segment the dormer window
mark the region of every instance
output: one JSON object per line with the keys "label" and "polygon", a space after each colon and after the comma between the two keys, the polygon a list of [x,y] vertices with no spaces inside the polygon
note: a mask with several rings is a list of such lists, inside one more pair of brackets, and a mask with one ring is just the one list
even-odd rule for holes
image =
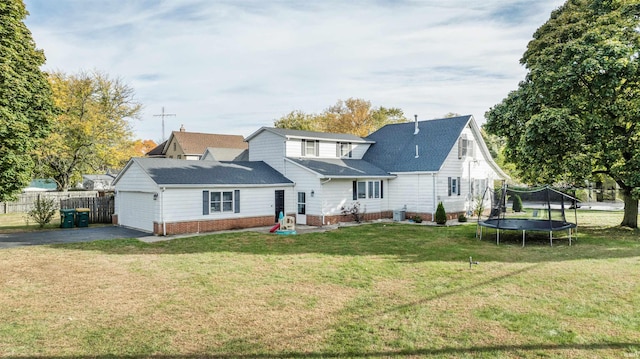
{"label": "dormer window", "polygon": [[338,143],[337,144],[337,157],[342,158],[351,158],[352,156],[352,143],[340,142]]}
{"label": "dormer window", "polygon": [[461,159],[465,157],[473,158],[474,154],[473,151],[474,147],[473,140],[469,139],[468,139],[466,135],[463,135],[463,136],[459,138],[458,147],[458,158]]}
{"label": "dormer window", "polygon": [[313,156],[318,157],[319,155],[319,141],[317,140],[306,140],[304,139],[300,142],[302,143],[301,150],[301,156]]}

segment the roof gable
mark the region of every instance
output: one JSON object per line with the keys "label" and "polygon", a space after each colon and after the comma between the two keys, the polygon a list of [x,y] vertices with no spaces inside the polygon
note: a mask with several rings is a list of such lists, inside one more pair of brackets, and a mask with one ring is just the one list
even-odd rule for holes
{"label": "roof gable", "polygon": [[167,153],[168,145],[174,141],[178,143],[184,154],[189,154],[202,155],[208,147],[223,148],[247,149],[248,145],[240,135],[230,135],[177,131],[173,131],[169,139],[167,140],[163,149],[163,153]]}
{"label": "roof gable", "polygon": [[[448,118],[422,121],[418,122],[419,133],[415,134],[415,122],[386,125],[366,138],[375,142],[364,155],[363,159],[389,172],[438,172],[463,130],[472,119],[471,115]],[[418,156],[416,156],[416,145],[418,149]]]}

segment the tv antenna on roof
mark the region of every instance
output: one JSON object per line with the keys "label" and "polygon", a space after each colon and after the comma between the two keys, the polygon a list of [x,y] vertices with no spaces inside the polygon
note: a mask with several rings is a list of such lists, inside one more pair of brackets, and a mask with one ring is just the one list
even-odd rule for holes
{"label": "tv antenna on roof", "polygon": [[162,119],[162,142],[164,142],[166,141],[165,134],[165,124],[164,119],[165,117],[169,117],[176,116],[176,114],[171,114],[165,113],[165,109],[163,106],[161,114],[152,115],[155,117],[161,117]]}

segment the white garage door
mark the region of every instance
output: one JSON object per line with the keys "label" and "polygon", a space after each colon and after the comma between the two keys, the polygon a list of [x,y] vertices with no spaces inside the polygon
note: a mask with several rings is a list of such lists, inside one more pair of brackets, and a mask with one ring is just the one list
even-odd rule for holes
{"label": "white garage door", "polygon": [[153,227],[154,217],[153,212],[155,203],[152,193],[145,193],[120,191],[117,198],[118,204],[118,222],[120,225],[149,232],[153,232]]}

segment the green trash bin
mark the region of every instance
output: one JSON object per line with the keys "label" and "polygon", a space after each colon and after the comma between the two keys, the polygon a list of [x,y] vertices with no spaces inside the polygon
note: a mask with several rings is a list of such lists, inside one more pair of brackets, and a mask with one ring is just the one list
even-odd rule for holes
{"label": "green trash bin", "polygon": [[60,227],[63,228],[72,228],[74,227],[76,210],[74,209],[61,209],[60,212],[61,216]]}
{"label": "green trash bin", "polygon": [[78,208],[74,211],[76,211],[76,223],[77,227],[88,227],[89,223],[89,215],[90,209],[88,208]]}

